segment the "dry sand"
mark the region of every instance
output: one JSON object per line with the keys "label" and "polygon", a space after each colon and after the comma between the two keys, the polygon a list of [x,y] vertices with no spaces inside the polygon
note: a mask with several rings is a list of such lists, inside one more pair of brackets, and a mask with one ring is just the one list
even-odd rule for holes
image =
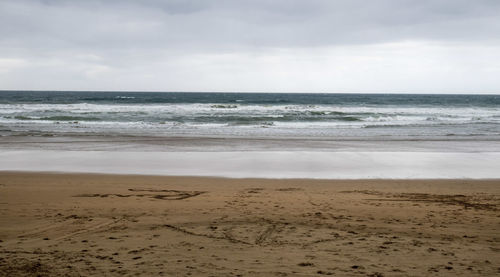
{"label": "dry sand", "polygon": [[0,276],[159,276],[319,276],[323,275],[346,276],[498,276],[500,272],[500,180],[281,180],[67,174],[13,173],[2,172],[0,176]]}

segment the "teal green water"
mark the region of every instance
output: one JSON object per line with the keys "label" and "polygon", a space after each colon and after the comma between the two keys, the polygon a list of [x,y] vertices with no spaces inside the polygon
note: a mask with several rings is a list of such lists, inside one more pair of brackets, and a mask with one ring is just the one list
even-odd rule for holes
{"label": "teal green water", "polygon": [[1,91],[0,96],[0,135],[6,136],[28,134],[48,133],[54,135],[79,134],[84,133],[106,135],[113,134],[167,136],[278,137],[333,137],[379,138],[390,137],[419,138],[427,139],[431,138],[478,137],[496,139],[500,134],[500,95],[438,95],[382,94],[344,94],[220,93],[96,92],[65,92]]}

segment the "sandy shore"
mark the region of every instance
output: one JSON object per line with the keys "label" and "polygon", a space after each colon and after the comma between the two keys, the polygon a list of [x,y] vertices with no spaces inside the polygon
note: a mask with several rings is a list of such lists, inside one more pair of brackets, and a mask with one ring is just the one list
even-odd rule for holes
{"label": "sandy shore", "polygon": [[14,173],[2,172],[0,176],[0,276],[135,276],[319,276],[323,275],[346,276],[497,276],[500,272],[500,180],[380,180],[228,179],[220,178],[70,174]]}

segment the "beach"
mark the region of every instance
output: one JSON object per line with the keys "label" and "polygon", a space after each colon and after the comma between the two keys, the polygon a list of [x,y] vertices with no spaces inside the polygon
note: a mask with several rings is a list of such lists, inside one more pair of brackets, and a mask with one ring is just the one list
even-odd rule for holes
{"label": "beach", "polygon": [[172,0],[108,1],[0,0],[0,190],[0,277],[104,276],[289,277],[324,276],[394,277],[425,276],[500,277],[500,81],[500,1],[485,0],[469,1],[334,0],[302,1],[186,1]]}
{"label": "beach", "polygon": [[0,93],[0,276],[391,276],[494,276],[500,274],[500,216],[500,152],[498,96],[445,95],[281,94],[103,92],[27,92]]}
{"label": "beach", "polygon": [[298,276],[493,276],[499,273],[500,245],[498,206],[500,202],[499,179],[395,180],[245,179],[130,175],[27,173],[29,172],[0,172],[0,276]]}

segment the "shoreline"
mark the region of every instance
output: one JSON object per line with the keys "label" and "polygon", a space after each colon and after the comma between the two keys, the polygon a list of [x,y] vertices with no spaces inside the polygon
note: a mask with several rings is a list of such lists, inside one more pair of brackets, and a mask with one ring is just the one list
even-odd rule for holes
{"label": "shoreline", "polygon": [[499,269],[495,262],[500,256],[500,237],[498,233],[500,198],[500,180],[328,180],[306,179],[238,179],[223,178],[93,174],[65,174],[0,172],[0,271],[10,276],[23,276],[29,273],[44,276],[82,275],[87,276],[121,276],[126,275],[173,276],[309,276],[313,275],[362,276],[495,276]]}
{"label": "shoreline", "polygon": [[132,149],[139,151],[158,151],[162,152],[181,151],[192,152],[215,151],[330,151],[339,152],[343,151],[360,152],[383,151],[396,152],[500,152],[499,137],[495,136],[486,137],[482,136],[410,137],[341,137],[277,137],[271,136],[267,137],[221,136],[192,136],[188,135],[182,136],[167,135],[161,136],[121,134],[99,134],[77,133],[64,135],[56,134],[46,134],[42,132],[37,135],[8,135],[0,136],[0,149],[37,150],[35,149],[54,150],[103,151],[126,151]]}
{"label": "shoreline", "polygon": [[178,179],[222,180],[233,181],[259,181],[263,182],[286,181],[305,181],[323,183],[337,183],[362,182],[366,183],[375,182],[415,182],[419,183],[424,182],[444,182],[442,183],[452,182],[451,183],[464,181],[479,182],[497,182],[500,186],[500,178],[417,178],[413,179],[407,178],[361,178],[357,179],[353,178],[349,179],[309,178],[283,178],[271,177],[267,178],[259,177],[231,177],[204,175],[166,175],[123,173],[107,173],[85,172],[48,171],[7,170],[0,170],[0,176],[26,175],[29,176],[37,175],[44,176],[60,176],[105,177],[127,177],[150,178],[163,178],[167,179],[171,178]]}

